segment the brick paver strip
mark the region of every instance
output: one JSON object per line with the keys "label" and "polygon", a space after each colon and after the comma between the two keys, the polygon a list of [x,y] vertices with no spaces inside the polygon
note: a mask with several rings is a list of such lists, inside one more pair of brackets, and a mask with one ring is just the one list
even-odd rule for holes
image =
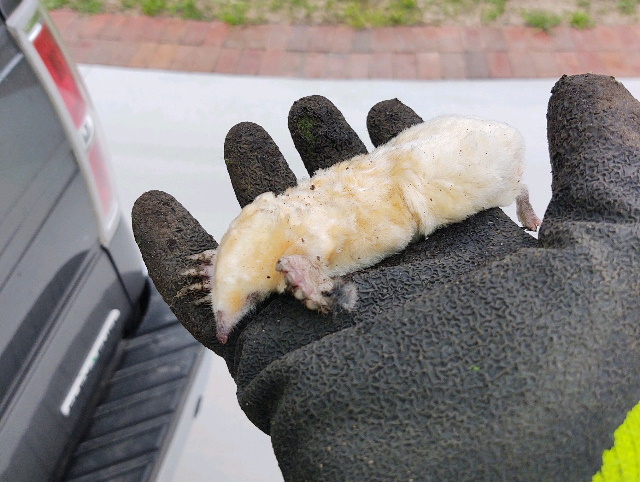
{"label": "brick paver strip", "polygon": [[263,25],[234,27],[218,21],[206,22],[116,14],[85,15],[65,9],[50,12],[75,60],[82,63],[241,75],[261,75],[312,78],[367,78],[421,80],[479,78],[556,78],[562,75],[589,72],[625,77],[640,77],[640,24],[595,27],[583,30],[562,26],[555,28],[551,34],[532,28],[516,26],[504,27],[481,26],[477,27],[448,26],[403,27],[356,30],[343,26]]}
{"label": "brick paver strip", "polygon": [[556,65],[562,65],[567,75],[576,75],[584,72],[585,71],[581,68],[581,64],[580,60],[575,52],[555,52],[556,60]]}
{"label": "brick paver strip", "polygon": [[353,53],[349,55],[346,69],[346,78],[353,79],[359,79],[368,78],[372,55],[367,53]]}
{"label": "brick paver strip", "polygon": [[[118,16],[110,15],[108,21],[100,33],[99,37],[100,39],[121,41],[124,40],[124,33],[126,30],[126,26],[128,19],[126,16]],[[70,33],[66,28],[62,28],[61,31],[66,40],[72,38]],[[58,11],[51,13],[55,22]]]}
{"label": "brick paver strip", "polygon": [[325,70],[327,62],[327,58],[326,54],[315,52],[311,52],[306,56],[306,60],[304,68],[304,72],[303,76],[307,78],[325,78]]}
{"label": "brick paver strip", "polygon": [[281,70],[284,60],[284,56],[285,52],[282,50],[266,50],[259,70],[257,75],[272,76],[276,76],[280,74]]}
{"label": "brick paver strip", "polygon": [[464,54],[460,52],[446,52],[441,54],[442,78],[447,80],[456,79],[462,79],[469,78],[466,68]]}
{"label": "brick paver strip", "polygon": [[350,61],[351,56],[344,54],[333,54],[331,53],[326,55],[325,77],[332,79],[338,79],[347,77],[351,74],[348,73],[348,65]]}
{"label": "brick paver strip", "polygon": [[513,78],[513,74],[507,52],[497,51],[495,52],[489,52],[487,56],[489,72],[489,77],[495,79]]}
{"label": "brick paver strip", "polygon": [[394,70],[393,73],[395,79],[402,79],[409,80],[417,78],[417,59],[415,54],[405,53],[398,53],[393,56],[394,65],[393,63]]}
{"label": "brick paver strip", "polygon": [[237,70],[237,74],[244,75],[257,75],[260,67],[262,58],[264,53],[264,50],[257,49],[253,48],[254,49],[244,49],[238,62]]}

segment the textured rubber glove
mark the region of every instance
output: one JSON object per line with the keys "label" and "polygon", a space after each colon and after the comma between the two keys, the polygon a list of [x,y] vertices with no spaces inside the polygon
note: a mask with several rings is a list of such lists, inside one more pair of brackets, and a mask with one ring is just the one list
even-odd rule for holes
{"label": "textured rubber glove", "polygon": [[[239,405],[258,427],[271,435],[274,451],[286,480],[586,480],[600,469],[603,452],[613,445],[613,433],[640,398],[640,105],[614,78],[585,75],[563,78],[554,86],[548,108],[548,134],[553,178],[552,197],[537,241],[527,234],[498,209],[487,210],[437,232],[375,266],[347,276],[358,288],[359,302],[355,310],[322,315],[306,309],[290,295],[273,296],[240,324],[225,346],[216,341],[214,316],[209,306],[192,304],[199,295],[177,297],[177,293],[193,281],[179,275],[195,263],[189,256],[216,247],[216,243],[174,198],[157,190],[140,196],[133,209],[134,232],[153,281],[180,321],[201,343],[224,357],[237,384]],[[224,156],[241,206],[265,190],[281,191],[296,182],[282,155],[266,132],[255,124],[243,123],[228,132]],[[295,102],[289,117],[290,132],[309,172],[365,151],[364,146],[336,108],[325,98],[314,96]],[[367,125],[375,146],[422,119],[397,100],[380,102],[370,112]]]}

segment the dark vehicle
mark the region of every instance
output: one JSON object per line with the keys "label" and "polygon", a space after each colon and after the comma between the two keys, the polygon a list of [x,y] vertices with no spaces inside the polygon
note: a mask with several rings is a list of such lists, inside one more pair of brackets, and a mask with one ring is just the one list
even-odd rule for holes
{"label": "dark vehicle", "polygon": [[169,478],[183,434],[196,413],[207,364],[204,349],[182,328],[155,290],[145,272],[129,226],[118,205],[103,142],[93,109],[81,80],[65,52],[45,10],[34,0],[0,0],[0,229],[0,481],[92,480],[159,480]]}

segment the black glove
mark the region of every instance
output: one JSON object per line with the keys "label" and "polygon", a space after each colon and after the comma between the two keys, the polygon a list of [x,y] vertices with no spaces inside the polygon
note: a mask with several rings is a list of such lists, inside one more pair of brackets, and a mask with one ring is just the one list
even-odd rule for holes
{"label": "black glove", "polygon": [[[209,306],[191,304],[197,296],[175,297],[191,281],[178,274],[194,264],[188,257],[217,245],[181,205],[169,195],[155,190],[140,197],[133,208],[134,231],[150,274],[161,294],[192,336],[224,358],[238,386],[239,405],[258,427],[269,434],[284,477],[289,480],[537,480],[584,480],[599,471],[603,451],[612,445],[614,431],[640,398],[640,104],[613,78],[588,75],[562,78],[553,89],[548,112],[548,132],[553,173],[552,196],[537,242],[496,207],[443,230],[372,267],[347,276],[358,288],[359,302],[355,310],[322,315],[308,310],[290,295],[273,296],[242,322],[224,346],[216,341],[214,316]],[[309,172],[366,151],[364,146],[335,107],[325,98],[315,96],[296,101],[289,115],[289,130]],[[258,125],[245,123],[232,128],[225,143],[225,159],[241,206],[265,190],[282,191],[296,181],[272,139]],[[375,105],[366,121],[373,143],[377,146],[422,119],[396,99]]]}

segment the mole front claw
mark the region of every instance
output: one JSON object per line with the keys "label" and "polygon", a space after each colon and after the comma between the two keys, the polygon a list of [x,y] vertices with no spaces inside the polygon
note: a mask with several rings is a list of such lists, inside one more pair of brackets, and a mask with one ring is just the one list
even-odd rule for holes
{"label": "mole front claw", "polygon": [[180,289],[176,295],[176,297],[182,297],[190,293],[195,292],[202,291],[206,291],[211,289],[211,282],[208,280],[202,280],[204,281],[194,283]]}
{"label": "mole front claw", "polygon": [[205,296],[200,298],[193,302],[194,305],[211,304],[213,299],[211,292],[210,292]]}
{"label": "mole front claw", "polygon": [[[217,250],[208,250],[188,256],[187,259],[200,262],[200,266],[189,268],[181,272],[179,276],[196,278],[200,278],[200,280],[181,289],[177,292],[176,297],[182,297],[192,292],[207,291],[211,290],[213,282],[215,270],[215,260]],[[211,292],[204,297],[196,301],[195,304],[202,304],[211,300]]]}
{"label": "mole front claw", "polygon": [[214,265],[215,259],[217,253],[217,249],[209,249],[211,250],[206,250],[202,252],[191,255],[187,257],[188,259],[201,262],[202,264],[209,265]]}

